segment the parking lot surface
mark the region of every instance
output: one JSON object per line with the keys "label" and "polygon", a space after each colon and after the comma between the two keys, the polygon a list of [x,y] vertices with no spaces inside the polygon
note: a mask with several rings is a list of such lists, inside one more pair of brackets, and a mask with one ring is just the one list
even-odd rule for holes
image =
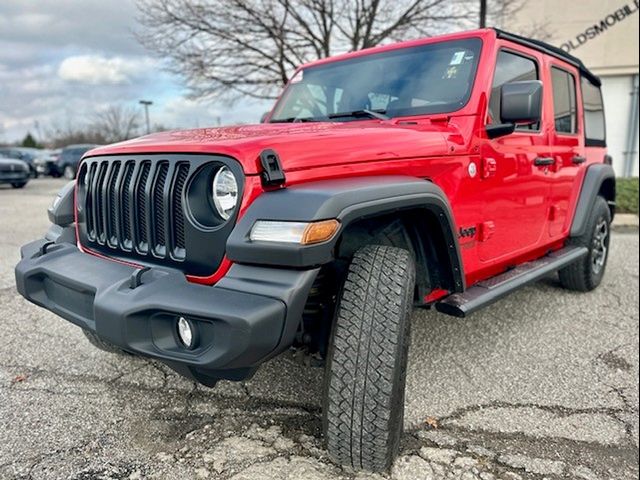
{"label": "parking lot surface", "polygon": [[415,311],[409,364],[404,435],[401,454],[388,476],[352,472],[332,465],[322,448],[320,413],[322,370],[303,366],[286,354],[266,364],[252,380],[243,383],[221,382],[213,390],[193,384],[158,363],[146,359],[104,353],[89,345],[78,328],[25,301],[14,289],[13,267],[19,258],[19,245],[43,235],[47,227],[46,209],[64,180],[36,179],[21,191],[0,186],[0,479],[92,479],[195,478],[248,479],[481,479],[638,479],[638,247],[638,233],[614,233],[608,270],[601,288],[586,295],[561,290],[554,276],[518,292],[468,319],[456,319],[425,310]]}

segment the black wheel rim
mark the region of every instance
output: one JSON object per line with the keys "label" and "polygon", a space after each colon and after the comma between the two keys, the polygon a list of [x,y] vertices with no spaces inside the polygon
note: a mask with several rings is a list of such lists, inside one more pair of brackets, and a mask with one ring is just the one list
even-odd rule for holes
{"label": "black wheel rim", "polygon": [[606,261],[608,250],[609,227],[606,219],[601,219],[596,226],[592,242],[592,270],[594,274],[598,275],[603,269]]}

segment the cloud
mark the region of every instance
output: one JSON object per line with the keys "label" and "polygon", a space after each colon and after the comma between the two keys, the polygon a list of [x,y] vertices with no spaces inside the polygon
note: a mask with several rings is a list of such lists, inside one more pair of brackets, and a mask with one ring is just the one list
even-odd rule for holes
{"label": "cloud", "polygon": [[154,101],[150,111],[152,124],[159,124],[169,128],[189,128],[255,122],[271,104],[249,100],[236,102],[233,107],[184,98],[180,77],[162,70],[162,59],[155,58],[138,43],[133,32],[137,31],[135,0],[42,0],[36,1],[0,0],[0,142],[21,140],[28,131],[38,136],[46,136],[46,131],[67,125],[80,126],[93,118],[98,111],[116,103],[137,108],[140,98]]}
{"label": "cloud", "polygon": [[62,61],[58,69],[58,76],[62,79],[68,81],[85,83],[95,85],[125,83],[130,83],[135,76],[139,76],[150,69],[158,68],[150,58],[126,58],[118,57],[106,58],[100,55],[78,55],[66,58]]}

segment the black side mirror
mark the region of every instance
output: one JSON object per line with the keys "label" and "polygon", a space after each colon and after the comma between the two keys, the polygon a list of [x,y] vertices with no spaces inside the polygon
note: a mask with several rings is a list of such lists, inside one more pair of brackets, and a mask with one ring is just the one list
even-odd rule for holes
{"label": "black side mirror", "polygon": [[506,123],[523,124],[530,124],[538,122],[541,118],[542,102],[542,94],[543,86],[541,81],[535,80],[531,81],[523,81],[507,83],[501,88],[501,121]]}
{"label": "black side mirror", "polygon": [[541,121],[543,83],[537,79],[531,81],[520,81],[508,83],[502,86],[501,93],[500,124],[489,125],[486,130],[489,138],[495,138],[513,133],[517,124],[531,124]]}

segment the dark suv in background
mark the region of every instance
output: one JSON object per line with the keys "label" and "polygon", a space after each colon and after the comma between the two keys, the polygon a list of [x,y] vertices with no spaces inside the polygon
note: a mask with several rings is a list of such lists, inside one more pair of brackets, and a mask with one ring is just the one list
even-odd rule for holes
{"label": "dark suv in background", "polygon": [[70,145],[62,149],[62,151],[57,161],[51,168],[51,175],[56,176],[63,176],[68,179],[74,179],[76,175],[79,162],[83,155],[88,151],[98,146],[94,144],[77,144],[75,145]]}
{"label": "dark suv in background", "polygon": [[35,161],[36,157],[40,154],[40,150],[35,148],[23,147],[0,147],[0,157],[5,157],[13,159],[21,160],[29,165],[30,177],[36,178],[38,175],[36,168]]}

